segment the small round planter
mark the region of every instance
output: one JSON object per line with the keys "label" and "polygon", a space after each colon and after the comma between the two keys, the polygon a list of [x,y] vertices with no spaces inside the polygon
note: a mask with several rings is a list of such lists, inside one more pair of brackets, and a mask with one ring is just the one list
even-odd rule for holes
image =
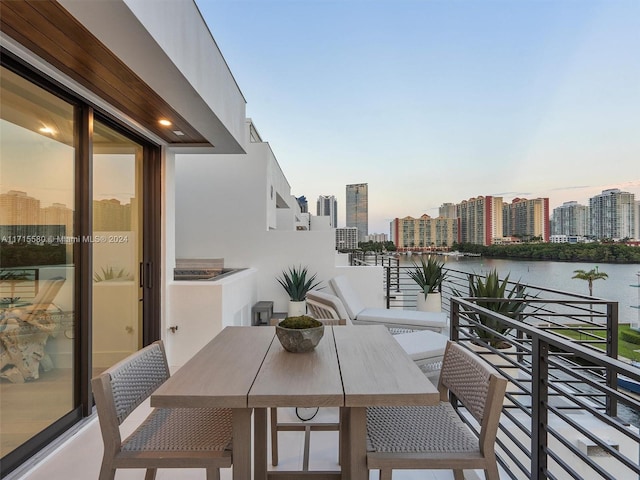
{"label": "small round planter", "polygon": [[312,351],[317,346],[324,334],[324,325],[320,324],[319,326],[308,328],[288,328],[277,325],[276,328],[276,334],[284,349],[293,353],[302,353]]}
{"label": "small round planter", "polygon": [[307,309],[306,300],[298,301],[294,301],[290,300],[288,310],[287,317],[295,317],[299,316],[306,315]]}
{"label": "small round planter", "polygon": [[416,308],[418,311],[429,312],[441,312],[441,292],[436,292],[427,294],[426,299],[422,292],[417,293],[417,304]]}

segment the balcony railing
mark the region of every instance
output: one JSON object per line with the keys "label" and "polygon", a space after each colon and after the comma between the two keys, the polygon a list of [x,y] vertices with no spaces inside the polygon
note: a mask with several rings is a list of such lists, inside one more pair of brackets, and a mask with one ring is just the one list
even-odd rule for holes
{"label": "balcony railing", "polygon": [[[494,365],[510,382],[503,410],[497,448],[500,463],[510,479],[548,478],[555,479],[575,478],[640,479],[640,397],[618,388],[618,379],[623,378],[640,383],[640,369],[618,358],[618,303],[531,285],[525,286],[528,297],[522,300],[527,306],[515,320],[478,306],[478,298],[468,298],[468,273],[449,269],[443,289],[443,309],[450,314],[450,338],[462,344]],[[407,268],[391,260],[377,262],[385,268],[385,287],[388,308],[414,308],[418,288],[406,273]],[[510,344],[510,349],[499,349],[486,339],[488,332]],[[489,328],[479,321],[482,315],[490,319],[495,328]]]}
{"label": "balcony railing", "polygon": [[[537,306],[544,305],[548,310],[553,304],[552,300],[525,300],[533,313],[528,318],[526,312],[520,319],[510,319],[475,304],[478,299],[453,297],[451,301],[451,338],[473,350],[494,365],[510,382],[500,427],[499,444],[500,461],[510,478],[604,478],[611,479],[636,478],[640,477],[638,428],[640,401],[629,393],[617,388],[617,378],[621,375],[640,383],[640,370],[610,356],[590,345],[583,345],[529,322],[535,321]],[[482,338],[486,332],[509,343],[511,348],[501,351]],[[478,321],[480,313],[495,321],[499,328],[491,330]],[[615,311],[612,305],[607,305],[608,310]],[[503,327],[509,331],[500,333]]]}

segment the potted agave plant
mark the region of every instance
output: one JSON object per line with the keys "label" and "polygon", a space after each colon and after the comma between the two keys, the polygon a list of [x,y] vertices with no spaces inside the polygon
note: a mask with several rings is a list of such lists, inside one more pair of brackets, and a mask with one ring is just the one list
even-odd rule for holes
{"label": "potted agave plant", "polygon": [[417,296],[417,310],[424,311],[441,312],[441,292],[442,284],[446,277],[446,272],[443,268],[444,264],[430,256],[426,261],[421,257],[421,266],[414,262],[414,269],[408,272],[411,279],[415,281],[421,291]]}
{"label": "potted agave plant", "polygon": [[[517,282],[509,289],[509,274],[500,282],[497,270],[493,269],[484,276],[468,275],[469,289],[469,296],[478,298],[477,305],[510,318],[517,319],[527,306],[527,302],[522,300],[531,297],[525,291],[526,287]],[[495,348],[502,349],[512,346],[499,335],[506,335],[511,329],[485,314],[473,313],[468,314],[481,325],[470,327],[471,332],[484,342]],[[489,300],[479,300],[484,297]],[[459,296],[459,292],[454,292]],[[486,326],[486,329],[481,326]]]}
{"label": "potted agave plant", "polygon": [[316,274],[310,275],[307,268],[300,266],[296,267],[294,266],[283,272],[281,277],[277,279],[289,296],[290,301],[288,311],[288,317],[294,317],[306,314],[306,296],[308,291],[320,285],[321,281],[315,282]]}

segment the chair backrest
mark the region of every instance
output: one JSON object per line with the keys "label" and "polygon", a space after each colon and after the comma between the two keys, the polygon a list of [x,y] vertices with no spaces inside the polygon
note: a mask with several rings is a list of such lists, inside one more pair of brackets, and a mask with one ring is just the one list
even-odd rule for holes
{"label": "chair backrest", "polygon": [[92,387],[105,446],[110,445],[118,449],[121,442],[119,427],[129,415],[136,408],[158,388],[170,375],[164,348],[162,341],[156,341],[150,345],[132,354],[92,379]]}
{"label": "chair backrest", "polygon": [[341,320],[342,318],[347,326],[353,324],[344,306],[338,297],[318,290],[312,290],[306,293],[307,305],[310,312],[315,318]]}
{"label": "chair backrest", "polygon": [[347,277],[341,275],[330,279],[329,283],[336,294],[342,302],[351,320],[355,320],[358,314],[363,311],[366,307],[362,302],[350,283]]}
{"label": "chair backrest", "polygon": [[507,380],[485,361],[460,345],[449,340],[446,347],[438,386],[441,396],[441,400],[447,401],[449,391],[460,401],[481,425],[480,439],[481,447],[492,448],[491,444],[495,439],[507,385]]}

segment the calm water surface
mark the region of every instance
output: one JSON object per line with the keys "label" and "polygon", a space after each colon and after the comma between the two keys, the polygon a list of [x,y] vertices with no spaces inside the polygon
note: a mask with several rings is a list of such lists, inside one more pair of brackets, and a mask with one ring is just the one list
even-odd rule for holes
{"label": "calm water surface", "polygon": [[[509,260],[478,257],[461,257],[439,256],[445,263],[445,267],[469,273],[484,274],[495,268],[502,279],[509,274],[511,280],[537,286],[550,288],[562,291],[589,295],[588,284],[585,280],[572,279],[575,269],[590,270],[597,266],[599,271],[607,274],[609,278],[595,281],[593,289],[594,296],[606,300],[617,301],[619,305],[619,323],[629,323],[633,320],[640,320],[640,309],[631,307],[640,305],[640,287],[635,287],[638,283],[637,273],[640,272],[640,264],[603,264],[524,260]],[[635,426],[640,426],[640,412],[619,404],[619,416]],[[419,263],[419,256],[401,256],[401,265],[412,266],[412,259]]]}
{"label": "calm water surface", "polygon": [[[597,266],[599,271],[607,274],[609,278],[595,281],[593,289],[594,296],[606,300],[617,301],[619,305],[619,323],[629,323],[640,318],[640,309],[631,308],[640,304],[640,288],[631,285],[638,285],[638,278],[637,274],[640,270],[640,264],[581,263],[525,260],[510,260],[479,257],[461,257],[439,256],[445,263],[445,267],[470,273],[484,274],[495,268],[502,278],[509,274],[512,281],[520,281],[526,284],[549,288],[557,290],[585,295],[589,295],[588,284],[585,280],[572,279],[575,270],[591,270]],[[401,256],[401,265],[412,265],[412,259],[419,263],[420,256]]]}

